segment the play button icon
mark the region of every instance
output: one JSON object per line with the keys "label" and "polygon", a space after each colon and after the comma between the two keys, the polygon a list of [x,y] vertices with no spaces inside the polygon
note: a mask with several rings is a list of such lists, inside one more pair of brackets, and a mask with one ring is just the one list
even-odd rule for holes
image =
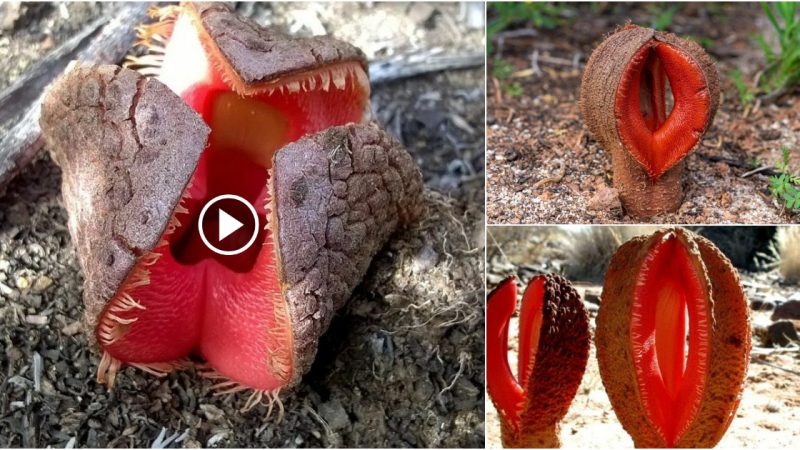
{"label": "play button icon", "polygon": [[255,208],[242,197],[229,194],[215,197],[204,206],[199,217],[199,228],[200,236],[205,245],[217,254],[229,256],[239,254],[245,251],[255,242],[259,229],[259,221]]}
{"label": "play button icon", "polygon": [[237,220],[220,208],[218,211],[219,212],[218,217],[219,226],[218,227],[218,240],[221,241],[242,227],[243,223]]}

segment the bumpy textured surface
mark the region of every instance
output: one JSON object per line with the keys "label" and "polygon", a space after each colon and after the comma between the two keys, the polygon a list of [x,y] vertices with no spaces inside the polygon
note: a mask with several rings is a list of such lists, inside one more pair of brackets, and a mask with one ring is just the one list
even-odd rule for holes
{"label": "bumpy textured surface", "polygon": [[[719,103],[719,80],[713,61],[699,45],[692,41],[682,39],[672,34],[632,25],[628,25],[615,31],[596,48],[587,63],[582,79],[580,97],[581,111],[587,126],[603,148],[611,154],[614,174],[614,186],[619,190],[622,203],[628,213],[635,217],[647,217],[676,210],[683,200],[682,174],[685,164],[679,159],[661,168],[646,168],[646,162],[628,148],[620,131],[621,118],[615,108],[625,76],[626,70],[640,50],[645,46],[663,43],[678,51],[699,68],[705,80],[705,92],[709,100],[709,106],[704,126],[699,130],[686,130],[686,133],[695,133],[699,139],[712,122]],[[680,158],[692,151],[691,147]]]}
{"label": "bumpy textured surface", "polygon": [[264,28],[232,12],[230,7],[223,3],[188,3],[183,6],[193,10],[201,20],[204,30],[212,40],[231,67],[245,83],[250,84],[274,80],[281,77],[340,62],[357,61],[367,70],[366,56],[360,49],[348,43],[326,36],[307,38],[293,38],[282,34],[272,29]]}
{"label": "bumpy textured surface", "polygon": [[304,374],[313,362],[319,337],[328,327],[335,311],[342,306],[363,276],[371,260],[397,228],[417,219],[421,212],[422,176],[414,161],[402,145],[375,124],[352,125],[336,127],[287,145],[276,154],[273,175],[278,248],[285,294],[294,325],[296,374]]}
{"label": "bumpy textured surface", "polygon": [[708,241],[682,228],[671,228],[658,231],[654,235],[634,238],[621,246],[612,258],[607,272],[597,319],[596,343],[598,363],[601,377],[615,412],[623,427],[633,438],[636,447],[659,448],[667,445],[649,418],[636,377],[630,334],[635,293],[644,261],[651,249],[667,235],[673,232],[685,246],[694,264],[704,269],[701,282],[705,285],[706,307],[712,317],[709,330],[710,352],[699,409],[686,430],[676,443],[676,447],[711,447],[721,439],[737,407],[745,376],[750,346],[746,299],[738,281],[738,276],[728,260]]}
{"label": "bumpy textured surface", "polygon": [[[554,430],[554,434],[558,443],[558,425],[566,413],[578,389],[587,363],[589,351],[589,331],[588,316],[578,293],[565,278],[558,275],[546,275],[545,291],[544,295],[542,328],[532,374],[528,382],[528,393],[521,418],[522,429],[541,430],[550,428]],[[525,445],[551,446],[544,440],[540,442],[527,442]]]}
{"label": "bumpy textured surface", "polygon": [[44,137],[53,157],[64,172],[62,189],[65,205],[70,212],[68,225],[85,275],[84,297],[88,335],[92,336],[101,310],[113,295],[140,255],[152,249],[158,242],[205,146],[209,130],[197,114],[185,105],[182,100],[157,80],[147,79],[134,71],[114,66],[82,66],[76,65],[54,84],[44,99],[40,122]]}
{"label": "bumpy textured surface", "polygon": [[525,389],[525,396],[521,408],[519,431],[515,430],[512,424],[505,420],[501,421],[501,432],[504,446],[510,448],[544,448],[560,446],[559,423],[567,412],[581,382],[589,355],[589,319],[579,295],[567,280],[560,276],[551,274],[540,277],[545,280],[542,307],[542,319],[538,345],[535,355],[531,360],[533,365],[528,380],[520,380]]}

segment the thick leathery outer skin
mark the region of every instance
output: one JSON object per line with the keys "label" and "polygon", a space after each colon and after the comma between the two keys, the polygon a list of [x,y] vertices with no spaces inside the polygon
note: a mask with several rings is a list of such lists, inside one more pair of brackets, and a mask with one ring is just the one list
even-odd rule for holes
{"label": "thick leathery outer skin", "polygon": [[624,150],[617,128],[617,119],[614,114],[617,88],[627,65],[639,49],[655,36],[655,30],[639,27],[632,27],[616,30],[598,45],[592,53],[584,70],[580,90],[580,106],[582,115],[587,126],[602,147],[612,153]]}
{"label": "thick leathery outer skin", "polygon": [[158,80],[146,78],[134,71],[111,65],[95,66],[76,65],[54,84],[44,99],[40,124],[50,153],[63,172],[62,191],[66,208],[69,212],[69,228],[85,277],[84,293],[86,330],[94,330],[102,309],[134,266],[137,258],[155,247],[164,231],[206,145],[209,129],[195,112]]}
{"label": "thick leathery outer skin", "polygon": [[588,316],[578,293],[567,280],[558,275],[544,275],[545,280],[540,337],[530,377],[523,385],[527,385],[525,400],[520,418],[520,430],[516,434],[508,424],[501,422],[501,432],[504,448],[547,448],[560,446],[559,431],[561,421],[567,412],[581,382],[589,355],[590,339]]}
{"label": "thick leathery outer skin", "polygon": [[751,347],[751,331],[748,302],[740,283],[738,274],[726,256],[708,240],[702,237],[695,236],[701,256],[708,271],[714,296],[713,313],[715,328],[719,331],[712,335],[710,361],[706,387],[698,416],[704,419],[695,421],[676,444],[677,447],[713,447],[720,441],[735,415],[742,393],[747,372]]}
{"label": "thick leathery outer skin", "polygon": [[397,228],[417,219],[422,207],[422,176],[414,161],[402,145],[374,124],[334,127],[315,135],[305,137],[282,148],[275,156],[273,178],[275,229],[284,295],[294,324],[295,372],[297,379],[309,369],[315,357],[319,337],[328,328],[334,312],[343,305],[366,272],[371,260]]}
{"label": "thick leathery outer skin", "polygon": [[225,3],[185,3],[183,6],[194,10],[201,21],[204,30],[212,40],[220,52],[243,82],[249,85],[265,81],[275,80],[281,77],[339,62],[359,61],[366,72],[368,69],[366,57],[360,49],[348,43],[325,36],[306,38],[293,38],[269,28],[262,27],[249,20],[238,15]]}
{"label": "thick leathery outer skin", "polygon": [[596,341],[598,364],[602,380],[619,421],[639,448],[662,448],[668,445],[648,417],[636,377],[630,334],[632,318],[631,313],[640,272],[648,254],[654,246],[671,233],[684,244],[695,267],[701,268],[707,310],[711,312],[709,344],[708,370],[704,375],[704,387],[698,411],[677,441],[674,447],[712,447],[719,442],[736,410],[746,374],[750,345],[750,330],[746,301],[735,270],[727,259],[707,240],[681,228],[667,228],[648,236],[636,237],[623,244],[614,255],[607,271],[597,320]]}
{"label": "thick leathery outer skin", "polygon": [[647,170],[645,161],[640,161],[635,154],[628,150],[619,129],[621,118],[614,109],[626,69],[636,54],[643,46],[664,43],[680,51],[699,67],[705,78],[709,101],[709,108],[704,127],[700,132],[701,137],[712,122],[718,107],[720,93],[718,76],[713,61],[699,45],[692,41],[682,39],[672,34],[632,25],[628,25],[617,30],[606,38],[593,52],[585,68],[580,89],[580,104],[585,123],[602,147],[612,155],[613,185],[618,190],[621,201],[627,213],[634,217],[645,218],[677,210],[685,197],[682,182],[685,160],[678,160],[673,165],[665,167],[655,176]]}

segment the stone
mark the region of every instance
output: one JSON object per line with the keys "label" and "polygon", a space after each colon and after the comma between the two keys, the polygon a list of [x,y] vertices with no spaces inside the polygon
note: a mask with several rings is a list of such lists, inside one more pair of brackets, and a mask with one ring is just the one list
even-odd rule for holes
{"label": "stone", "polygon": [[19,276],[16,280],[16,284],[17,288],[24,291],[30,287],[30,281],[27,277],[23,276]]}
{"label": "stone", "polygon": [[604,186],[598,189],[589,201],[587,206],[589,210],[596,211],[605,211],[614,213],[618,213],[622,211],[622,206],[619,197],[617,189]]}
{"label": "stone", "polygon": [[498,284],[506,278],[506,276],[498,274],[493,273],[488,273],[486,276],[488,285],[494,285]]}
{"label": "stone", "polygon": [[585,302],[591,303],[597,305],[601,304],[600,303],[601,293],[600,291],[590,290],[587,289],[584,293],[583,297]]}
{"label": "stone", "polygon": [[750,306],[753,311],[770,311],[775,309],[776,305],[772,300],[765,298],[756,298],[751,301]]}
{"label": "stone", "polygon": [[783,319],[800,320],[800,300],[789,300],[777,305],[771,317],[772,320],[775,321]]}
{"label": "stone", "polygon": [[795,343],[800,342],[800,337],[797,332],[795,325],[795,323],[789,320],[780,320],[772,323],[768,328],[768,337],[772,346],[786,346]]}
{"label": "stone", "polygon": [[318,411],[320,415],[328,424],[331,429],[335,431],[343,429],[350,426],[350,421],[347,413],[341,403],[338,399],[333,398],[327,402],[321,404]]}
{"label": "stone", "polygon": [[34,292],[40,292],[45,290],[53,285],[53,280],[45,275],[38,277],[34,283],[32,288]]}
{"label": "stone", "polygon": [[72,336],[78,333],[82,329],[82,325],[80,321],[76,321],[64,326],[61,330],[62,333],[67,336]]}

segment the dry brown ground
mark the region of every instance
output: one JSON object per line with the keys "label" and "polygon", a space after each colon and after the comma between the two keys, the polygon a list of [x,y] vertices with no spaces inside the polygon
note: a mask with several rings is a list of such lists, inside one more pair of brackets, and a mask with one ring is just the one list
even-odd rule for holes
{"label": "dry brown ground", "polygon": [[[487,219],[490,224],[523,223],[634,223],[641,222],[606,208],[591,211],[587,205],[600,188],[611,187],[611,158],[590,135],[580,115],[577,99],[583,67],[588,56],[604,35],[630,20],[638,24],[648,25],[654,16],[646,4],[611,3],[604,5],[576,5],[575,19],[553,30],[535,30],[535,36],[506,39],[502,56],[517,71],[531,68],[531,53],[538,50],[541,74],[508,80],[521,83],[523,94],[513,98],[497,86],[505,82],[492,77],[493,58],[489,58],[487,150]],[[710,5],[688,4],[676,15],[668,30],[679,35],[708,39],[711,45],[707,50],[716,61],[723,88],[722,102],[713,124],[693,153],[687,157],[684,201],[678,212],[651,218],[651,223],[794,223],[800,219],[800,213],[786,213],[770,195],[765,173],[742,177],[755,165],[773,165],[779,158],[782,144],[793,150],[795,168],[800,162],[800,98],[791,95],[780,103],[761,107],[743,117],[743,109],[728,73],[737,68],[750,83],[764,62],[752,35],[769,29],[759,5],[752,3]]]}

